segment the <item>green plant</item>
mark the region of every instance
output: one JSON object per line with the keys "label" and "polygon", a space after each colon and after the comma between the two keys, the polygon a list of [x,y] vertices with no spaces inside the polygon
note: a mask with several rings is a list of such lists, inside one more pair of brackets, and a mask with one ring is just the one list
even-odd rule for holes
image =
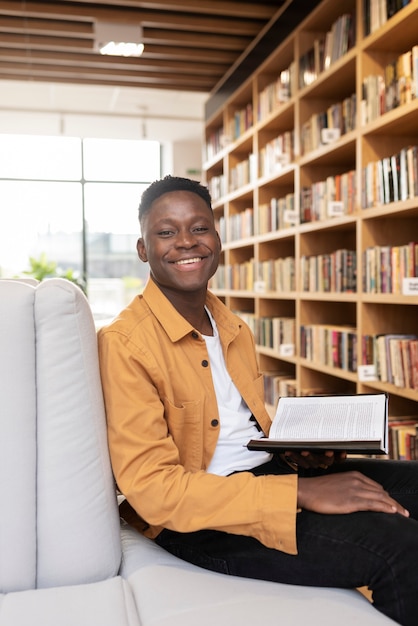
{"label": "green plant", "polygon": [[81,276],[71,268],[64,270],[58,267],[57,263],[54,261],[49,261],[45,253],[41,253],[40,258],[30,257],[29,258],[30,269],[23,272],[23,274],[31,276],[40,281],[44,280],[45,278],[58,277],[67,279],[77,285],[86,293],[86,286],[85,282]]}

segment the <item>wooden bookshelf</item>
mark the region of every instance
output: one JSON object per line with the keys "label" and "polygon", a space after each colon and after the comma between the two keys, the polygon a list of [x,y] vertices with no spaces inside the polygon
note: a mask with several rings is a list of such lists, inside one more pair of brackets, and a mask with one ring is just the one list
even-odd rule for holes
{"label": "wooden bookshelf", "polygon": [[[377,354],[377,335],[418,335],[418,245],[418,187],[418,58],[418,0],[414,0],[383,21],[374,14],[372,33],[365,34],[367,4],[375,11],[375,0],[345,0],[338,2],[324,0],[205,124],[206,158],[204,168],[223,242],[222,265],[211,286],[232,310],[259,320],[295,319],[294,348],[258,344],[261,370],[291,381],[292,394],[388,391],[390,417],[418,419],[418,387],[411,376],[402,384],[383,380]],[[309,337],[322,336],[325,327],[327,336],[343,341],[344,362],[327,358],[305,342],[307,329]],[[390,66],[398,71],[398,102],[393,100]],[[410,77],[403,75],[407,57],[414,63]],[[346,363],[347,336],[350,340],[350,366]],[[283,268],[295,275],[283,281]]]}

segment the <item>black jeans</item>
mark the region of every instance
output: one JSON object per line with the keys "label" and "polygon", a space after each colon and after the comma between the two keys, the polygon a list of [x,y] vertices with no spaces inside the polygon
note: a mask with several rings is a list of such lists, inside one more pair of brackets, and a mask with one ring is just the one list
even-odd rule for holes
{"label": "black jeans", "polygon": [[[403,626],[418,626],[418,462],[395,461],[368,459],[348,460],[327,470],[334,472],[357,470],[377,481],[411,513],[409,519],[397,514],[369,512],[335,515],[319,514],[304,510],[297,515],[297,532],[298,554],[292,555],[266,547],[254,538],[209,529],[185,534],[164,529],[156,539],[159,545],[180,558],[207,569],[232,575],[299,585],[350,588],[368,586],[373,592],[373,601],[376,608]],[[252,471],[256,474],[283,474],[292,471],[277,459]],[[300,470],[300,475],[318,475],[324,471]]]}

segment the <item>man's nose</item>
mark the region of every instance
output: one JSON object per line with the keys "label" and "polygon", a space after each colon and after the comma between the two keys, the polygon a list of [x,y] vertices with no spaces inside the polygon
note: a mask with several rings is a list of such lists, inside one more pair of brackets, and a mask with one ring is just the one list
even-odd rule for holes
{"label": "man's nose", "polygon": [[184,229],[185,230],[180,230],[177,239],[177,245],[181,247],[191,247],[196,244],[196,238],[194,234],[188,230]]}

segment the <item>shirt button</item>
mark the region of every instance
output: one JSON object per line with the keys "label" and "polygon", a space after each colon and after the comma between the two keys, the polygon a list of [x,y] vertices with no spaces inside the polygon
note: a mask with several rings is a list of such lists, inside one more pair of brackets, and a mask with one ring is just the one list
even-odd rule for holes
{"label": "shirt button", "polygon": [[192,334],[192,338],[197,339],[199,336],[197,332],[196,331],[192,331],[191,336]]}
{"label": "shirt button", "polygon": [[216,419],[214,419],[211,421],[211,425],[214,427],[217,427],[219,423],[220,422]]}
{"label": "shirt button", "polygon": [[204,367],[208,367],[209,364],[207,360],[202,360],[201,365]]}

